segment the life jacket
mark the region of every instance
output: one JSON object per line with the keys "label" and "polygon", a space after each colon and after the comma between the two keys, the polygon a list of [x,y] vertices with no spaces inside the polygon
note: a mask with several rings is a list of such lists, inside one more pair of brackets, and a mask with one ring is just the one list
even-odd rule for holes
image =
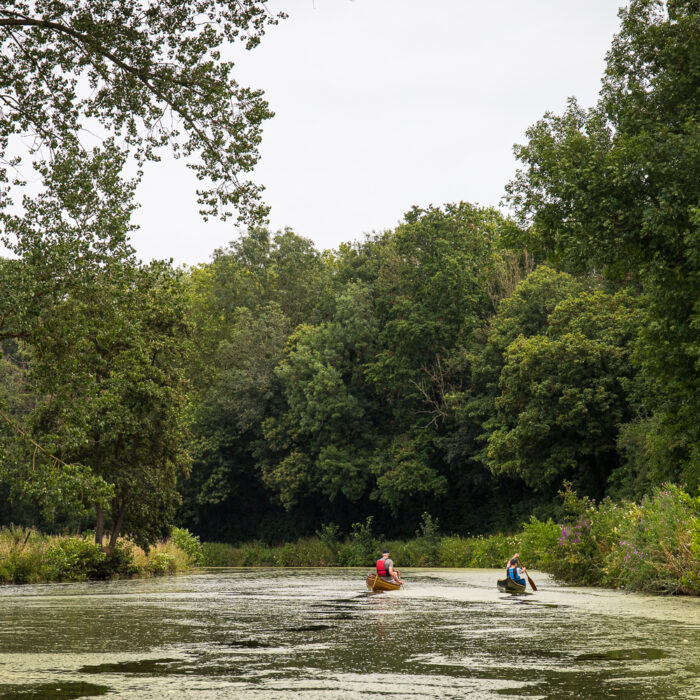
{"label": "life jacket", "polygon": [[391,577],[385,565],[385,561],[383,558],[377,560],[376,565],[377,575],[381,577]]}
{"label": "life jacket", "polygon": [[524,585],[526,580],[517,577],[516,570],[517,572],[517,567],[508,567],[507,570],[507,575],[510,579],[519,584]]}

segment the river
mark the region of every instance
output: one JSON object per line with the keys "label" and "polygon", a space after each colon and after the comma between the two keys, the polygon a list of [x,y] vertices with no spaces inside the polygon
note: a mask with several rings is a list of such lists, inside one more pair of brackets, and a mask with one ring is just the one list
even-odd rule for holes
{"label": "river", "polygon": [[700,698],[700,599],[653,597],[606,590],[557,586],[547,575],[530,572],[539,589],[534,594],[514,596],[497,592],[495,582],[500,570],[408,569],[402,572],[407,584],[403,591],[369,594],[364,587],[365,569],[217,569],[184,576],[121,581],[1,587],[0,592],[0,698],[67,698],[90,697],[157,698],[337,698],[341,699],[504,698]]}

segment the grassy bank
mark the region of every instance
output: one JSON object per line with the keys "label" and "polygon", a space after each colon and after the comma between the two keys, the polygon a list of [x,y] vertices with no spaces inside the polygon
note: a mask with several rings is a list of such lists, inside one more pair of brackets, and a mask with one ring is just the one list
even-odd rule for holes
{"label": "grassy bank", "polygon": [[639,503],[613,503],[607,500],[599,504],[577,497],[571,490],[563,493],[566,518],[562,523],[540,521],[533,517],[514,535],[498,534],[486,537],[443,536],[438,532],[437,524],[426,515],[416,538],[405,541],[386,541],[373,534],[371,518],[354,526],[349,536],[342,539],[333,524],[323,527],[316,536],[277,546],[254,542],[238,546],[220,543],[203,544],[204,563],[214,566],[372,566],[382,545],[389,546],[397,566],[422,567],[500,567],[517,550],[526,566],[546,571],[562,582],[668,594],[700,595],[700,498],[693,498],[676,486],[663,486]]}
{"label": "grassy bank", "polygon": [[169,539],[156,544],[145,551],[128,540],[120,538],[112,554],[105,553],[94,541],[92,532],[77,536],[44,535],[32,529],[10,527],[0,530],[0,583],[15,584],[88,580],[143,576],[156,576],[186,571],[202,562],[201,543],[187,531],[175,528]]}

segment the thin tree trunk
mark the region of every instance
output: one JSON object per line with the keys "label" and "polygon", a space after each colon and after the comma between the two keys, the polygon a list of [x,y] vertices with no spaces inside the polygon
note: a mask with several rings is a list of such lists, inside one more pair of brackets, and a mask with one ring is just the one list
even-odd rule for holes
{"label": "thin tree trunk", "polygon": [[113,521],[110,539],[108,547],[108,551],[111,553],[115,547],[123,522],[126,505],[125,501],[122,501],[118,508],[116,519]]}
{"label": "thin tree trunk", "polygon": [[104,515],[103,510],[101,505],[97,505],[96,508],[97,516],[97,520],[95,530],[95,541],[102,549],[102,545],[104,536]]}

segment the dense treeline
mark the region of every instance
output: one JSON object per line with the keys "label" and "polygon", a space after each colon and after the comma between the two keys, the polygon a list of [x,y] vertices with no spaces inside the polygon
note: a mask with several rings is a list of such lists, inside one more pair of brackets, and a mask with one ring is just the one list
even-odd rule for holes
{"label": "dense treeline", "polygon": [[700,127],[700,10],[694,1],[637,0],[621,13],[622,27],[610,50],[599,103],[585,111],[572,100],[563,116],[549,114],[527,131],[528,142],[515,150],[522,167],[506,190],[513,216],[463,202],[409,210],[396,228],[325,252],[292,231],[273,232],[256,224],[201,266],[182,272],[165,263],[141,264],[128,244],[134,185],[120,178],[126,155],[113,145],[87,152],[68,138],[51,161],[39,166],[45,190],[19,210],[0,207],[3,241],[15,257],[0,261],[0,448],[0,521],[79,531],[94,526],[97,542],[113,549],[120,531],[146,546],[178,522],[207,540],[281,542],[335,528],[344,535],[372,515],[375,531],[397,539],[414,533],[426,511],[446,532],[463,535],[513,529],[533,514],[542,519],[564,515],[557,495],[566,481],[583,498],[639,499],[663,482],[682,484],[694,495],[700,482]]}
{"label": "dense treeline", "polygon": [[[638,469],[623,435],[639,418],[641,386],[648,381],[632,357],[646,318],[643,294],[636,284],[610,283],[598,274],[576,277],[510,249],[504,242],[517,234],[512,223],[495,212],[462,204],[409,212],[398,228],[322,257],[311,244],[288,231],[277,236],[258,229],[215,255],[213,262],[191,273],[197,366],[192,378],[193,474],[186,487],[186,524],[208,539],[238,540],[258,537],[281,540],[312,534],[322,523],[335,523],[346,533],[352,524],[373,514],[376,527],[389,536],[411,535],[425,511],[438,518],[447,531],[477,533],[511,526],[533,513],[556,516],[556,495],[566,479],[584,496],[640,497],[656,480]],[[689,477],[678,463],[674,477],[683,481]]]}

